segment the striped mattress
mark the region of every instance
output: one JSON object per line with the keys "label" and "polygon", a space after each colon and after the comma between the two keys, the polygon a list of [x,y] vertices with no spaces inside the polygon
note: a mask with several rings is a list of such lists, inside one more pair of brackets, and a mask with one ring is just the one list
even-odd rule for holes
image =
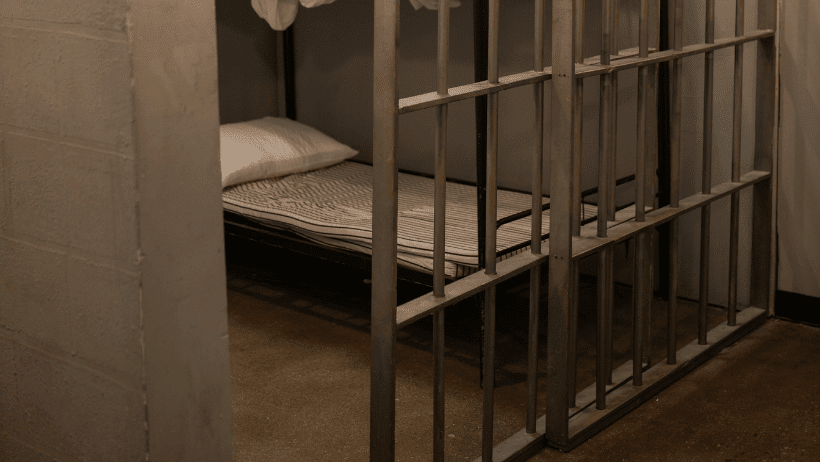
{"label": "striped mattress", "polygon": [[[222,192],[224,209],[246,217],[266,227],[289,231],[321,245],[372,254],[372,166],[355,162],[346,161],[329,167],[272,179],[265,179],[228,187]],[[433,272],[433,211],[434,179],[399,172],[398,181],[398,264],[420,271]],[[445,252],[445,272],[448,277],[458,278],[476,271],[478,264],[476,225],[476,194],[474,186],[448,182],[446,189]],[[526,250],[521,244],[530,241],[531,217],[526,217],[501,226],[497,233],[497,250],[499,261]],[[498,219],[530,209],[532,197],[527,194],[498,190]],[[594,206],[584,205],[584,219],[594,218],[596,210]],[[547,210],[543,215],[542,234],[549,233],[549,215]],[[549,198],[543,197],[543,203],[549,202]]]}

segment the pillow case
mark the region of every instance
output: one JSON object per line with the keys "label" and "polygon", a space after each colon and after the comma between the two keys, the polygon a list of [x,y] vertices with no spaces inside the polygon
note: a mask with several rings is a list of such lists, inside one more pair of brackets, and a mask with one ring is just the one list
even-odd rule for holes
{"label": "pillow case", "polygon": [[257,120],[220,125],[220,153],[223,188],[240,183],[304,172],[332,165],[355,156],[358,152],[311,127],[286,118],[265,117]]}

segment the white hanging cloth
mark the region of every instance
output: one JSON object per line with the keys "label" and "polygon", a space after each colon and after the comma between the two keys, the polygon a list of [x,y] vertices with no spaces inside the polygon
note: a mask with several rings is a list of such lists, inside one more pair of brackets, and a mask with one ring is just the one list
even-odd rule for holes
{"label": "white hanging cloth", "polygon": [[[265,19],[274,30],[281,31],[285,30],[294,22],[300,2],[303,7],[310,8],[331,3],[336,0],[251,0],[252,7],[261,18]],[[433,11],[438,8],[438,0],[409,0],[413,7],[418,11],[422,6]],[[452,8],[460,6],[460,1],[456,0],[450,0],[450,5]]]}

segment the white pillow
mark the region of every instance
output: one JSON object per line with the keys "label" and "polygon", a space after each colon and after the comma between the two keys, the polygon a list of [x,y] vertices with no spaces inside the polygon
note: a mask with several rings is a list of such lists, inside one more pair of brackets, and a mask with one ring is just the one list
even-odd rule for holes
{"label": "white pillow", "polygon": [[263,117],[265,118],[220,126],[220,138],[222,181],[223,188],[240,183],[304,172],[332,165],[355,156],[358,152],[311,127],[286,118]]}

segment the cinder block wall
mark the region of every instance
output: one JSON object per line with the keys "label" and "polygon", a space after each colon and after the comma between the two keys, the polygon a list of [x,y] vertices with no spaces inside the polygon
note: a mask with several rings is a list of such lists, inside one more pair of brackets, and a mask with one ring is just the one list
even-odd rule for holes
{"label": "cinder block wall", "polygon": [[148,453],[155,460],[230,460],[230,399],[222,244],[221,240],[213,3],[204,2],[101,0],[24,2],[0,0],[0,460],[145,460]]}

